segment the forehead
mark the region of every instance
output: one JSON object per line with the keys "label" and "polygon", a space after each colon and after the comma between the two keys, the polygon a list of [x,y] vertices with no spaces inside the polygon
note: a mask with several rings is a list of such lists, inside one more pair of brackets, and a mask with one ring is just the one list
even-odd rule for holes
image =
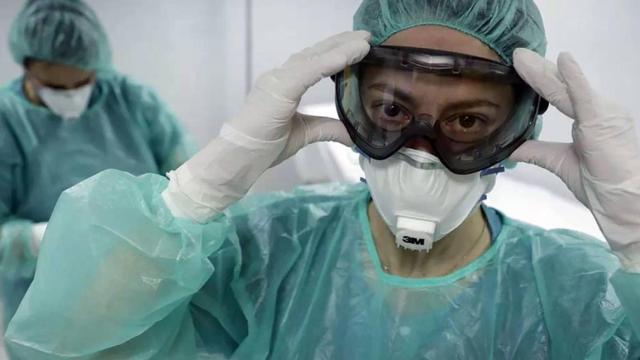
{"label": "forehead", "polygon": [[404,71],[391,68],[369,66],[364,68],[362,74],[361,91],[365,98],[378,97],[383,97],[396,99],[426,106],[444,105],[461,101],[482,100],[490,101],[496,104],[510,106],[512,100],[513,90],[510,84],[488,81],[480,79],[443,76],[431,74]]}
{"label": "forehead", "polygon": [[426,48],[447,51],[476,56],[496,61],[503,62],[499,55],[488,46],[476,38],[454,29],[441,26],[431,25],[424,25],[407,29],[394,34],[381,45]]}
{"label": "forehead", "polygon": [[362,84],[366,86],[377,83],[383,84],[389,88],[400,87],[418,93],[422,91],[432,91],[443,94],[448,91],[454,89],[461,89],[481,91],[489,91],[499,89],[511,89],[511,85],[504,83],[488,81],[483,79],[468,77],[463,77],[445,76],[433,74],[407,71],[403,70],[372,65],[368,65],[362,69]]}

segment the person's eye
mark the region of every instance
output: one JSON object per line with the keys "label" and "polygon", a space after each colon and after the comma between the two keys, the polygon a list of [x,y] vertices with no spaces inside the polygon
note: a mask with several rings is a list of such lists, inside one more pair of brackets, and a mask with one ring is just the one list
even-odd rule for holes
{"label": "person's eye", "polygon": [[412,118],[411,113],[402,106],[393,102],[381,102],[372,104],[371,109],[371,117],[376,125],[388,131],[396,131],[400,130],[408,125]]}
{"label": "person's eye", "polygon": [[454,141],[463,142],[474,142],[480,140],[489,134],[489,130],[490,128],[488,119],[479,115],[465,114],[460,114],[458,115],[452,116],[441,122],[440,128],[445,135]]}
{"label": "person's eye", "polygon": [[398,105],[394,104],[389,104],[387,105],[383,105],[383,110],[386,116],[393,118],[398,116],[402,114],[402,110]]}

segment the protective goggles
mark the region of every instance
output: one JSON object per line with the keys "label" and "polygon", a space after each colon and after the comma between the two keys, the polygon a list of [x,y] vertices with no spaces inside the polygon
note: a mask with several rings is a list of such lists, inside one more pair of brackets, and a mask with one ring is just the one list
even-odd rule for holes
{"label": "protective goggles", "polygon": [[432,151],[448,169],[457,174],[469,174],[489,167],[505,159],[533,133],[538,115],[545,112],[549,104],[542,99],[520,78],[512,67],[487,59],[456,53],[420,48],[381,46],[374,47],[360,63],[348,67],[334,77],[336,88],[336,104],[339,116],[359,150],[369,157],[380,160],[389,157],[415,139],[421,138],[427,141]]}

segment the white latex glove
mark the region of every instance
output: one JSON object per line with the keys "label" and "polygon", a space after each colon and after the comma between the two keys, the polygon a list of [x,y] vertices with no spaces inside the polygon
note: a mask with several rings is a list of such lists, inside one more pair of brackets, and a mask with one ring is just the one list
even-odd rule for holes
{"label": "white latex glove", "polygon": [[368,53],[370,34],[363,31],[341,33],[290,57],[285,64],[260,76],[240,112],[230,123],[224,125],[219,136],[174,172],[169,172],[170,184],[161,196],[174,216],[190,219],[199,222],[205,222],[244,195],[264,171],[291,156],[307,144],[319,141],[338,141],[350,146],[351,142],[344,126],[336,120],[304,115],[295,113],[301,98],[307,89],[325,77],[335,74],[347,66],[358,62]]}
{"label": "white latex glove", "polygon": [[42,222],[40,223],[35,223],[32,227],[32,235],[31,239],[30,244],[33,254],[37,255],[39,251],[45,232],[46,228],[48,224],[47,222]]}
{"label": "white latex glove", "polygon": [[574,120],[572,133],[573,143],[568,144],[536,141],[527,141],[511,155],[511,159],[535,164],[554,173],[562,179],[578,200],[590,209],[609,244],[627,270],[640,272],[640,147],[633,119],[619,107],[603,98],[593,91],[580,68],[571,55],[563,53],[558,56],[557,66],[531,51],[518,48],[514,53],[514,65],[520,76],[542,96],[563,113]]}

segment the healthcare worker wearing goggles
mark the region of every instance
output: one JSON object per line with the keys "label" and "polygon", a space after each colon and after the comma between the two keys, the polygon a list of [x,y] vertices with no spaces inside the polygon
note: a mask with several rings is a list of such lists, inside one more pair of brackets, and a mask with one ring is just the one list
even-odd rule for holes
{"label": "healthcare worker wearing goggles", "polygon": [[[152,358],[317,359],[637,359],[640,355],[640,152],[633,119],[593,90],[575,60],[564,52],[556,63],[543,59],[546,43],[542,19],[532,0],[466,1],[364,0],[354,17],[354,31],[334,36],[291,57],[284,65],[259,77],[243,108],[205,148],[166,178],[156,175],[134,176],[116,170],[105,171],[62,194],[47,232],[35,280],[8,329],[7,342],[12,353],[21,358]],[[480,203],[507,159],[535,163],[556,173],[596,218],[609,244],[569,230],[545,230],[513,219]],[[358,147],[367,183],[355,185],[316,185],[294,191],[243,198],[259,175],[313,141],[337,141]],[[296,107],[307,89],[324,77],[335,75],[339,121],[297,114]],[[547,144],[533,140],[546,100],[574,121],[573,144]]]}
{"label": "healthcare worker wearing goggles", "polygon": [[4,321],[8,323],[32,280],[39,246],[55,204],[62,191],[103,170],[113,168],[136,174],[161,173],[174,169],[188,159],[195,152],[177,119],[153,91],[114,71],[111,64],[111,54],[106,35],[94,12],[81,0],[34,0],[26,2],[10,29],[9,44],[13,57],[24,69],[24,75],[0,89],[0,275]]}

